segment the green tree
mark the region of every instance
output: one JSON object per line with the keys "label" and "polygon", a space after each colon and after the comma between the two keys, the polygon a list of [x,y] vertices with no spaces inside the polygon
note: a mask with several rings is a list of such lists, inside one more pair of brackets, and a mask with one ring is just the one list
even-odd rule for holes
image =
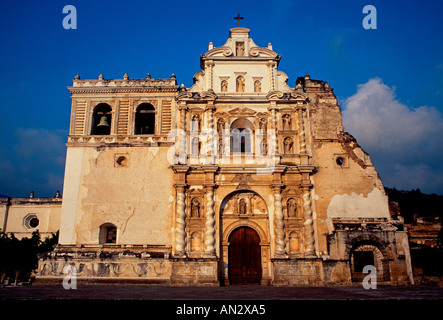
{"label": "green tree", "polygon": [[38,266],[38,254],[40,253],[52,251],[54,247],[58,242],[58,232],[46,238],[42,241],[38,230],[32,233],[31,238],[24,237],[20,240],[16,238],[14,234],[8,235],[4,233],[0,233],[0,283],[2,283],[7,275],[14,280],[15,285],[19,279],[26,281],[30,279],[30,275]]}

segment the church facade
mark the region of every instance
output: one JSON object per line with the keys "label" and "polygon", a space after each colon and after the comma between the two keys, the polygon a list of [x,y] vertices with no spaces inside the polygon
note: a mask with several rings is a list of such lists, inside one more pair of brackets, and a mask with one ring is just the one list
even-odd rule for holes
{"label": "church facade", "polygon": [[297,78],[293,87],[288,85],[288,76],[277,68],[281,58],[270,44],[261,48],[251,40],[248,28],[231,28],[227,42],[219,48],[209,43],[208,51],[201,56],[201,70],[194,75],[194,85],[189,88],[178,84],[174,74],[168,79],[131,79],[126,73],[122,79],[104,79],[84,80],[77,76],[69,89],[72,96],[72,104],[58,248],[40,259],[37,279],[49,281],[63,279],[67,265],[73,267],[79,281],[126,281],[178,285],[230,285],[234,284],[305,285],[351,284],[363,281],[365,265],[374,265],[378,282],[395,285],[412,283],[412,275],[407,234],[401,222],[391,218],[383,185],[368,155],[350,134],[343,131],[340,108],[332,89],[327,82],[310,79],[309,75]]}

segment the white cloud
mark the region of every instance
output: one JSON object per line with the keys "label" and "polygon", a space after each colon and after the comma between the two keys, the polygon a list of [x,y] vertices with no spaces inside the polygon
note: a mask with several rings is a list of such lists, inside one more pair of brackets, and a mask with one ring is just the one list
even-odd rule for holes
{"label": "white cloud", "polygon": [[[369,152],[385,184],[402,188],[419,188],[429,192],[436,192],[443,193],[443,165],[441,164],[443,156],[443,116],[436,107],[423,106],[416,108],[410,108],[396,99],[395,88],[391,88],[384,84],[382,79],[375,78],[358,87],[357,93],[345,100],[343,107],[343,122],[345,130],[351,133],[365,150]],[[435,177],[429,181],[430,176]]]}

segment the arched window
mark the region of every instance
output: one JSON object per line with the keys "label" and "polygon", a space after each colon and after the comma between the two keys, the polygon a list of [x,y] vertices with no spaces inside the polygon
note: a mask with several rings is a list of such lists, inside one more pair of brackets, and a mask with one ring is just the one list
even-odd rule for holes
{"label": "arched window", "polygon": [[251,144],[252,138],[253,128],[253,124],[249,120],[245,119],[236,119],[231,125],[231,152],[236,153],[248,153],[252,152]]}
{"label": "arched window", "polygon": [[135,118],[135,134],[155,134],[155,108],[151,104],[147,103],[141,103],[137,108]]}
{"label": "arched window", "polygon": [[117,234],[117,230],[116,226],[110,223],[106,223],[100,226],[99,235],[99,243],[102,244],[116,243]]}
{"label": "arched window", "polygon": [[93,114],[92,124],[91,135],[109,135],[110,133],[112,117],[112,108],[108,104],[104,103],[99,103],[95,108]]}

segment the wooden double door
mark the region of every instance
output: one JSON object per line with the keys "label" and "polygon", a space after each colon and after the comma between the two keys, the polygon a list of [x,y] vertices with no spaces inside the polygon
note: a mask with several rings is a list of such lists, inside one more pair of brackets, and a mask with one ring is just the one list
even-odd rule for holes
{"label": "wooden double door", "polygon": [[262,276],[260,238],[256,231],[248,227],[241,227],[234,230],[229,237],[228,266],[229,278],[229,284],[260,284]]}

